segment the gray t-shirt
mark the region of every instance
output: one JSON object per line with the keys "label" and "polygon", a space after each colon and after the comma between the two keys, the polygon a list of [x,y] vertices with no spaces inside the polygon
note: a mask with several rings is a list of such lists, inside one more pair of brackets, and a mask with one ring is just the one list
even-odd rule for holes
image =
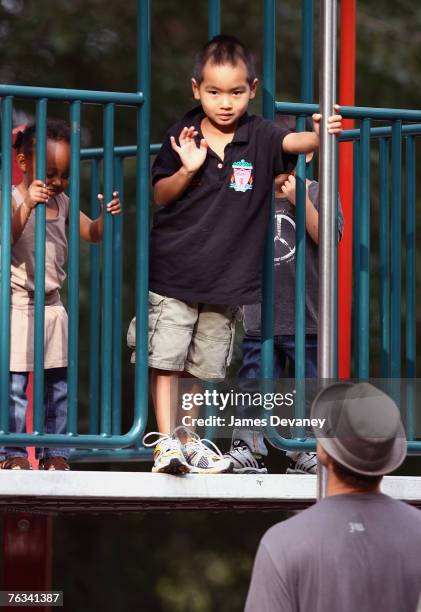
{"label": "gray t-shirt", "polygon": [[421,590],[421,512],[413,507],[384,495],[374,494],[337,495],[326,498],[294,517],[272,527],[263,537],[256,556],[245,612],[415,612]]}
{"label": "gray t-shirt", "polygon": [[[275,318],[274,335],[295,335],[295,263],[296,243],[295,206],[285,198],[276,198],[275,204],[274,268],[275,272]],[[306,334],[317,334],[318,290],[318,246],[306,232]],[[252,336],[261,336],[261,308],[260,304],[244,306],[244,326],[246,333]],[[319,210],[319,184],[315,181],[311,181],[308,185],[308,192],[309,198],[317,210]],[[338,226],[339,232],[342,233],[343,227],[343,216],[339,203]]]}

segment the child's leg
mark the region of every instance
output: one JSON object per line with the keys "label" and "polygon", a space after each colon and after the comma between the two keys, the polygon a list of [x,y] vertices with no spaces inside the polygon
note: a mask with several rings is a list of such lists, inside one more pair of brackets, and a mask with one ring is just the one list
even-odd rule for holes
{"label": "child's leg", "polygon": [[[46,433],[62,434],[66,433],[67,423],[67,367],[46,369],[44,372],[44,403],[45,411],[44,424]],[[60,448],[51,448],[37,449],[37,458],[60,457],[68,458],[71,449],[64,447]]]}
{"label": "child's leg", "polygon": [[[183,373],[185,363],[194,327],[198,317],[197,304],[184,302],[176,299],[149,292],[149,305],[148,356],[150,371],[150,384],[158,428],[161,433],[168,434],[174,429],[177,417],[178,398],[178,382]],[[132,331],[130,343],[134,344]]]}
{"label": "child's leg", "polygon": [[[180,401],[179,382],[185,371],[191,376],[205,379],[224,378],[225,368],[231,357],[234,319],[234,307],[212,307],[200,306],[196,303],[190,303],[149,292],[149,303],[148,358],[151,371],[151,390],[160,433],[168,435],[177,421],[177,408]],[[195,446],[191,454],[203,459],[202,463],[207,463],[206,467],[189,465],[181,445],[182,439],[165,437],[155,444],[153,471],[173,473],[204,470],[208,473],[217,473],[226,471],[230,468],[231,463],[218,457],[209,457],[209,449],[195,448],[200,446],[197,437],[191,436],[189,448]],[[199,318],[203,324],[199,326]],[[130,339],[133,345],[132,333]]]}
{"label": "child's leg", "polygon": [[[26,417],[27,403],[26,391],[28,383],[28,372],[10,372],[10,406],[9,431],[15,433],[26,433]],[[27,457],[27,452],[25,447],[0,447],[0,462],[11,457]]]}
{"label": "child's leg", "polygon": [[[153,368],[150,371],[150,383],[151,393],[155,409],[155,413],[159,432],[168,434],[178,425],[182,424],[182,418],[187,414],[194,420],[198,415],[199,407],[194,405],[192,409],[187,412],[180,408],[180,400],[183,393],[195,394],[200,392],[202,387],[197,384],[197,379],[186,372],[170,372]],[[180,380],[189,381],[180,388]],[[190,426],[189,429],[195,430],[195,426]]]}
{"label": "child's leg", "polygon": [[[249,389],[253,392],[260,392],[261,364],[261,337],[250,336],[246,334],[242,342],[243,359],[241,368],[239,374],[239,379],[241,391],[245,392]],[[246,443],[250,450],[254,453],[266,456],[268,452],[264,442],[264,435],[262,430],[253,430],[253,428],[246,427],[233,429],[233,444],[236,440],[240,440]],[[285,361],[282,354],[277,349],[275,337],[274,365],[273,378],[277,379],[282,377]],[[257,418],[261,414],[254,414],[256,407],[250,410],[250,406],[238,406],[236,409],[236,415],[242,418],[255,416]],[[259,381],[251,389],[246,383],[251,380]]]}
{"label": "child's leg", "polygon": [[177,392],[178,380],[180,373],[151,368],[150,373],[150,388],[156,416],[158,431],[164,434],[168,434],[174,429],[177,409]]}
{"label": "child's leg", "polygon": [[[317,378],[317,334],[306,334],[305,339],[305,378]],[[295,335],[284,335],[280,337],[280,346],[285,354],[288,358],[290,366],[289,375],[291,378],[295,376]]]}

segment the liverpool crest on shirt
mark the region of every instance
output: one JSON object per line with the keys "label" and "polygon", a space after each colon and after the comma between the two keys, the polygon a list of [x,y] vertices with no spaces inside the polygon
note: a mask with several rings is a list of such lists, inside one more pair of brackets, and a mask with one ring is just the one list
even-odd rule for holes
{"label": "liverpool crest on shirt", "polygon": [[236,191],[243,192],[253,189],[253,165],[242,158],[240,161],[235,161],[232,165],[232,170],[233,170],[230,181],[230,188],[232,188]]}

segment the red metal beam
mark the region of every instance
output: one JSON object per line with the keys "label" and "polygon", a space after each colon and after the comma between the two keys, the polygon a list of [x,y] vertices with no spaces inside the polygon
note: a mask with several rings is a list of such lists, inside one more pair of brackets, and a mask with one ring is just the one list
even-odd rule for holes
{"label": "red metal beam", "polygon": [[[353,143],[340,143],[339,173],[339,189],[345,222],[344,234],[339,246],[338,255],[338,368],[339,378],[349,378],[351,371],[351,315],[352,293],[352,239],[353,217]],[[339,76],[339,101],[341,105],[355,105],[355,77],[356,55],[356,0],[342,0],[341,5],[340,63]],[[355,126],[353,119],[344,119],[343,124],[344,129],[351,129]]]}

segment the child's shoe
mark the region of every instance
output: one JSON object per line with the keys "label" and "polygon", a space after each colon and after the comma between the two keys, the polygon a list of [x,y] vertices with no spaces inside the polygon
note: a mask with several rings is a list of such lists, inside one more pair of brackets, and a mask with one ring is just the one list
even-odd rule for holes
{"label": "child's shoe", "polygon": [[39,469],[42,470],[53,471],[57,470],[64,471],[69,471],[70,467],[67,461],[64,457],[60,456],[53,456],[49,457],[40,459],[39,464]]}
{"label": "child's shoe", "polygon": [[[190,467],[187,462],[182,451],[180,442],[178,438],[166,434],[162,434],[158,432],[150,432],[144,436],[143,441],[144,446],[149,447],[155,446],[153,457],[154,459],[154,464],[152,468],[152,472],[156,473],[183,474],[190,472]],[[159,436],[156,441],[147,443],[144,441],[150,436]]]}
{"label": "child's shoe", "polygon": [[16,456],[14,457],[10,457],[0,462],[0,469],[21,470],[31,470],[32,468],[27,458],[22,456]]}
{"label": "child's shoe", "polygon": [[246,442],[240,439],[233,439],[230,451],[223,456],[226,458],[231,459],[233,466],[233,472],[236,474],[266,474],[268,471],[264,463],[262,455],[254,453],[251,451]]}
{"label": "child's shoe", "polygon": [[[182,451],[189,468],[190,473],[209,474],[218,474],[232,472],[233,464],[231,458],[224,457],[218,448],[212,441],[205,439],[201,439],[196,433],[192,432],[181,425],[174,430],[173,436],[180,440]],[[205,442],[213,446],[215,451],[205,444]]]}
{"label": "child's shoe", "polygon": [[311,453],[299,451],[294,452],[290,451],[286,453],[290,460],[289,465],[285,473],[292,474],[317,474],[317,459],[315,453]]}

